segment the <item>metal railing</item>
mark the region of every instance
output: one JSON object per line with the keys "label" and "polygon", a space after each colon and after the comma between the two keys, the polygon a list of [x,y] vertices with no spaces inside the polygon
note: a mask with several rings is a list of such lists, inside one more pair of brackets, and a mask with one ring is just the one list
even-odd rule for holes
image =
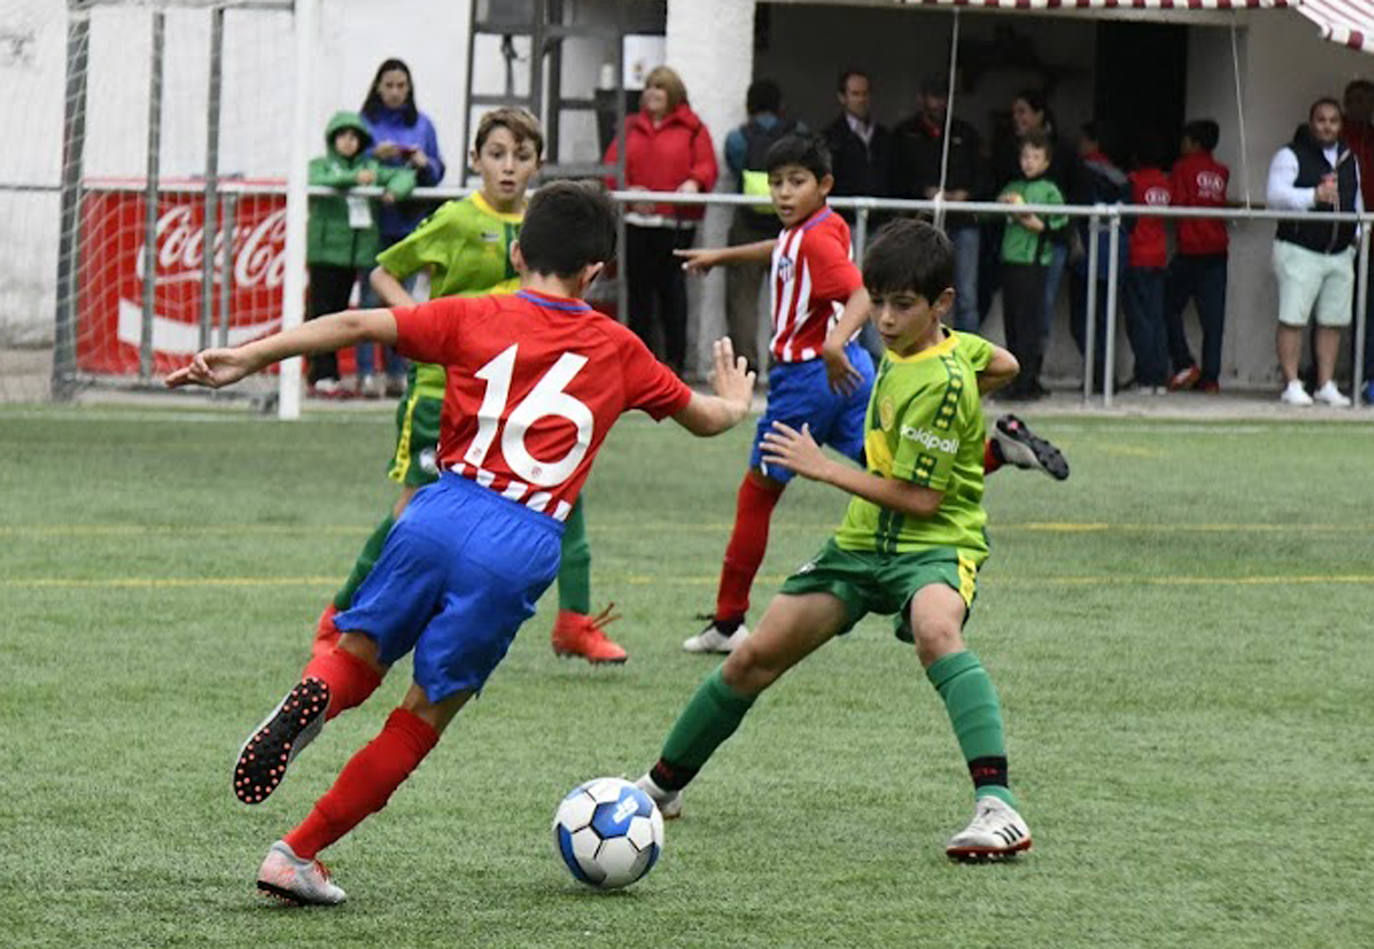
{"label": "metal railing", "polygon": [[[930,213],[938,220],[951,213],[1009,216],[1028,213],[1057,215],[1088,220],[1087,263],[1089,275],[1098,273],[1099,239],[1104,226],[1108,232],[1108,249],[1102,402],[1107,408],[1113,404],[1118,292],[1121,275],[1121,223],[1128,218],[1207,218],[1237,221],[1359,222],[1362,226],[1374,224],[1374,212],[1348,213],[1239,208],[1162,207],[1120,204],[1074,205],[1009,204],[997,202],[955,202],[862,197],[838,197],[828,200],[831,207],[854,211],[854,257],[860,266],[870,230],[870,216],[876,212]],[[1371,227],[1360,226],[1356,268],[1356,311],[1353,321],[1354,345],[1352,406],[1358,407],[1363,377],[1362,358],[1365,345]],[[637,190],[609,192],[610,199],[622,205],[636,202],[685,206],[753,206],[759,202],[757,196],[723,193],[650,192]],[[246,196],[286,195],[286,185],[261,181],[243,182],[221,177],[216,183],[218,222],[233,222],[237,201]],[[1088,403],[1093,397],[1097,323],[1097,279],[1089,279],[1086,287],[1083,370],[1083,400]],[[415,188],[408,199],[440,201],[464,197],[476,188]],[[145,191],[143,179],[132,178],[115,181],[86,183],[85,191]],[[157,183],[158,194],[205,193],[206,185],[198,180]],[[231,242],[224,239],[220,259],[222,296],[232,285],[232,255],[226,251]],[[228,305],[223,299],[217,337],[222,346],[228,329]],[[336,189],[311,185],[309,194],[316,196],[336,195]],[[380,196],[383,190],[374,186],[352,189],[362,196]],[[152,312],[144,313],[145,346],[150,345]],[[155,216],[150,216],[146,244],[156,244]],[[627,312],[624,279],[618,286],[620,313]],[[210,338],[209,313],[202,316],[202,332]],[[24,190],[48,190],[39,186],[24,186]],[[144,304],[147,309],[151,295],[145,292]],[[206,267],[206,286],[212,280]]]}

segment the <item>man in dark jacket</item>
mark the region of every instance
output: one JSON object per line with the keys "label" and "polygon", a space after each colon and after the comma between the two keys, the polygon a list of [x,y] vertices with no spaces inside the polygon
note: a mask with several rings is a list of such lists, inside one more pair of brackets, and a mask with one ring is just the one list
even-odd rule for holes
{"label": "man in dark jacket", "polygon": [[[941,175],[946,145],[945,136],[948,102],[948,87],[944,76],[930,75],[922,80],[918,95],[918,111],[893,129],[893,158],[890,182],[893,196],[911,199],[934,199],[941,188]],[[953,321],[956,330],[976,331],[979,325],[977,299],[979,247],[979,228],[972,215],[953,213],[945,216],[944,227],[954,248],[956,294]],[[949,121],[948,158],[944,176],[944,199],[951,201],[977,200],[986,190],[985,171],[978,134],[969,124],[953,118]]]}
{"label": "man in dark jacket", "polygon": [[[1276,348],[1286,384],[1280,399],[1289,405],[1311,405],[1316,400],[1335,406],[1348,406],[1351,400],[1338,390],[1332,378],[1342,329],[1350,323],[1354,276],[1354,256],[1358,230],[1355,222],[1292,221],[1279,222],[1272,256],[1279,289],[1278,322]],[[1341,138],[1342,115],[1339,102],[1323,97],[1310,106],[1308,124],[1299,127],[1290,143],[1275,153],[1268,175],[1267,202],[1274,209],[1317,211],[1363,211],[1358,164]],[[1297,374],[1304,329],[1313,314],[1317,324],[1315,335],[1316,389],[1309,396]]]}
{"label": "man in dark jacket", "polygon": [[[891,195],[890,176],[892,141],[891,131],[873,120],[871,102],[871,80],[863,71],[850,68],[841,73],[837,87],[837,98],[842,110],[841,115],[823,131],[831,156],[834,181],[831,196],[866,196],[883,197]],[[852,223],[854,219],[853,211],[842,210],[842,216]],[[870,228],[878,223],[877,216],[870,216]]]}

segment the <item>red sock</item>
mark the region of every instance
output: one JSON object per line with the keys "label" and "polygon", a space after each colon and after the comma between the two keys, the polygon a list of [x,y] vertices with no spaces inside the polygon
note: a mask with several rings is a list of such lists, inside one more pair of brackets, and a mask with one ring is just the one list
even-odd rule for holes
{"label": "red sock", "polygon": [[302,679],[312,677],[323,681],[330,687],[330,702],[326,714],[326,722],[346,710],[355,707],[367,699],[382,681],[380,675],[366,662],[341,648],[335,647],[329,651],[312,658],[303,671]]}
{"label": "red sock", "polygon": [[764,480],[753,471],[748,471],[738,489],[736,514],[722,569],[715,614],[716,620],[731,620],[743,618],[749,606],[749,592],[767,547],[771,515],[783,491],[783,485]]}
{"label": "red sock", "polygon": [[337,841],[369,815],[383,808],[392,794],[437,743],[439,736],[429,724],[411,712],[398,708],[392,712],[380,734],[351,758],[329,790],[319,799],[305,820],[283,839],[302,859],[314,859],[319,851]]}
{"label": "red sock", "polygon": [[1003,463],[1003,458],[995,443],[992,439],[988,439],[985,443],[984,459],[983,460],[985,474],[989,474],[999,469]]}

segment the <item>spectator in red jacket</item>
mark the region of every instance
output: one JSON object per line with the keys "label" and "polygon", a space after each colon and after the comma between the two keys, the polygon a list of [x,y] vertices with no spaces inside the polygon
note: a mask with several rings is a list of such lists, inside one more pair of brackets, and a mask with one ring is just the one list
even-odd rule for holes
{"label": "spectator in red jacket", "polygon": [[[1134,376],[1138,391],[1151,394],[1163,394],[1169,375],[1165,325],[1165,279],[1167,260],[1167,236],[1162,218],[1142,216],[1134,221],[1128,241],[1128,258],[1123,287],[1127,330],[1135,361]],[[1171,181],[1163,169],[1164,140],[1157,132],[1144,132],[1137,146],[1135,168],[1128,175],[1131,191],[1130,204],[1166,207],[1172,203]]]}
{"label": "spectator in red jacket", "polygon": [[[1169,351],[1174,371],[1169,383],[1169,389],[1188,389],[1198,385],[1205,392],[1217,392],[1225,311],[1229,241],[1226,221],[1218,218],[1180,218],[1176,229],[1176,254],[1169,266],[1166,281],[1166,325]],[[1219,126],[1214,120],[1195,120],[1184,125],[1179,156],[1171,172],[1172,205],[1219,208],[1226,206],[1229,168],[1215,160],[1212,154],[1219,140]],[[1203,330],[1203,356],[1201,370],[1191,356],[1182,322],[1183,310],[1191,298],[1195,304]]]}
{"label": "spectator in red jacket", "polygon": [[[683,273],[674,251],[692,245],[696,225],[704,214],[704,206],[643,202],[627,206],[625,261],[629,309],[628,326],[680,376],[686,359],[687,298]],[[627,119],[625,131],[626,186],[630,190],[701,192],[713,189],[719,171],[709,130],[690,108],[684,83],[675,71],[665,65],[650,71],[640,102],[640,111]],[[604,159],[608,165],[618,162],[619,139],[612,141]]]}
{"label": "spectator in red jacket", "polygon": [[[1342,137],[1357,160],[1364,208],[1374,208],[1374,123],[1370,120],[1374,109],[1374,82],[1361,78],[1349,82],[1343,93],[1344,120],[1342,127]],[[1368,298],[1366,319],[1367,327],[1363,355],[1364,400],[1368,403],[1374,403],[1374,321],[1369,321],[1368,314],[1374,313],[1374,292]]]}

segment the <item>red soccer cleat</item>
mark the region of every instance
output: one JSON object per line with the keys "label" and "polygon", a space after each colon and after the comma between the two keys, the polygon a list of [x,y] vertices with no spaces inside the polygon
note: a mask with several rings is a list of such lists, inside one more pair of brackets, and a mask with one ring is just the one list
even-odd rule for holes
{"label": "red soccer cleat", "polygon": [[614,604],[610,605],[595,617],[567,610],[560,610],[551,635],[552,648],[557,656],[564,657],[581,657],[592,663],[623,663],[629,658],[625,650],[606,636],[603,627],[619,618],[619,614],[613,614]]}
{"label": "red soccer cleat", "polygon": [[341,631],[334,625],[334,617],[338,611],[331,601],[326,607],[319,618],[311,650],[312,659],[318,658],[331,652],[339,642]]}

